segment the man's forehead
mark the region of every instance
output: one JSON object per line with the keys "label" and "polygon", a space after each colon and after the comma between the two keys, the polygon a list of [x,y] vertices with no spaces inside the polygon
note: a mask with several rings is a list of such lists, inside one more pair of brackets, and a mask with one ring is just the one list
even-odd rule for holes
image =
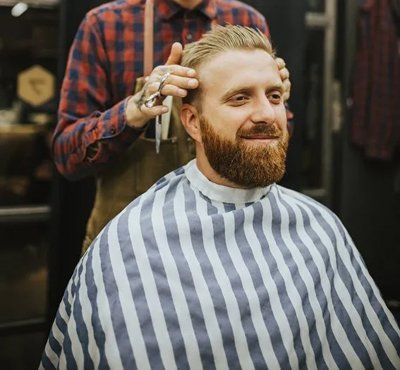
{"label": "man's forehead", "polygon": [[277,64],[271,55],[265,51],[260,49],[252,50],[230,50],[219,53],[201,65],[198,71],[201,88],[216,88],[221,91],[230,89],[235,86],[246,85],[250,85],[256,83],[267,83],[273,85],[281,85],[281,80]]}

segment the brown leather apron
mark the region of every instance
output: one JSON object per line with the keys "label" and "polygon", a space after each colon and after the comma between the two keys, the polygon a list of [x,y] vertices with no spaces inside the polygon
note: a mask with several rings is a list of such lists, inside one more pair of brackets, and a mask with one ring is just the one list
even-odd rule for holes
{"label": "brown leather apron", "polygon": [[[109,168],[97,175],[96,190],[96,195],[93,209],[87,225],[86,234],[83,244],[83,254],[104,226],[133,200],[144,192],[160,178],[166,174],[185,164],[195,156],[194,144],[188,136],[180,121],[179,114],[179,105],[178,98],[174,100],[170,123],[168,139],[161,141],[160,153],[156,154],[154,139],[146,138],[142,135],[133,143],[126,153],[121,156],[116,163],[110,164]],[[145,50],[144,71],[146,76],[151,73],[153,66],[152,46],[153,42],[153,6],[152,1],[147,0],[145,11]],[[137,79],[135,87],[135,94],[143,87],[144,77]]]}

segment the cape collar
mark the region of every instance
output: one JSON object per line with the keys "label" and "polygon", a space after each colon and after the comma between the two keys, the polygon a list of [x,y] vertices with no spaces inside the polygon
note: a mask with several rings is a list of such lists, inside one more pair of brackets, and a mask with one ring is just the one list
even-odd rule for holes
{"label": "cape collar", "polygon": [[257,202],[269,192],[272,186],[272,185],[265,187],[259,187],[248,189],[233,188],[223,185],[219,185],[208,180],[202,172],[198,169],[195,158],[185,166],[185,173],[187,178],[193,187],[197,188],[201,193],[212,200],[225,203],[241,204]]}

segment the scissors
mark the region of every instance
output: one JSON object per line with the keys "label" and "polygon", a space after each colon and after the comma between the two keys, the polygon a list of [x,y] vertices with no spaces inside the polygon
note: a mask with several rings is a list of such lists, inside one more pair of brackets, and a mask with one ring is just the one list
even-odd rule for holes
{"label": "scissors", "polygon": [[[162,77],[160,81],[160,84],[157,91],[151,95],[144,101],[144,105],[148,108],[152,108],[155,104],[158,99],[162,97],[162,96],[161,92],[170,74],[171,73],[165,73]],[[161,141],[162,125],[161,117],[159,114],[157,117],[156,115],[155,130],[155,131],[156,153],[159,154]]]}

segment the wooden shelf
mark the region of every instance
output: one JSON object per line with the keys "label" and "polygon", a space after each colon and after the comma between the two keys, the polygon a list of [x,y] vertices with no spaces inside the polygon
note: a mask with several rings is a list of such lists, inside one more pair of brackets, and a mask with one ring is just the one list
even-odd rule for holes
{"label": "wooden shelf", "polygon": [[51,209],[49,205],[30,205],[28,206],[4,207],[0,207],[0,223],[7,223],[30,222],[44,222],[49,220],[51,215]]}
{"label": "wooden shelf", "polygon": [[37,318],[31,319],[18,321],[14,321],[6,323],[0,323],[0,337],[12,335],[29,333],[33,332],[46,331],[48,323],[44,317],[39,317]]}

